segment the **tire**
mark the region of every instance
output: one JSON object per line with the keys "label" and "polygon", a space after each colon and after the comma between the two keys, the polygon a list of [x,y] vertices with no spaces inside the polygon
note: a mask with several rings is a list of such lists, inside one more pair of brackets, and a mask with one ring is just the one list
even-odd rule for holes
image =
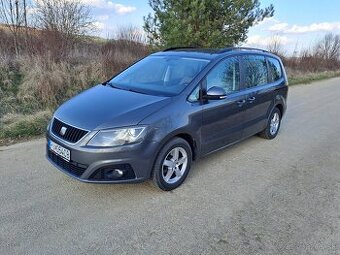
{"label": "tire", "polygon": [[174,189],[178,187],[183,183],[187,176],[191,167],[192,159],[192,151],[190,146],[187,141],[181,138],[174,138],[164,145],[157,157],[153,169],[153,174],[152,176],[153,182],[156,186],[165,191],[169,191]]}
{"label": "tire", "polygon": [[280,110],[276,107],[275,107],[271,113],[269,118],[267,124],[266,128],[260,133],[259,134],[262,138],[269,139],[269,140],[274,139],[277,135],[279,131],[281,124],[281,117],[282,115]]}

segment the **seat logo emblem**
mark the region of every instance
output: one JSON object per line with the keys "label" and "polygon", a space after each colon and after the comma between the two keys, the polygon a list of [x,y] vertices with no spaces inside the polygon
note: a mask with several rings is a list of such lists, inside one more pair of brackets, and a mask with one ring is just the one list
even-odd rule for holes
{"label": "seat logo emblem", "polygon": [[66,127],[62,127],[60,131],[60,135],[64,136],[67,130],[67,128]]}

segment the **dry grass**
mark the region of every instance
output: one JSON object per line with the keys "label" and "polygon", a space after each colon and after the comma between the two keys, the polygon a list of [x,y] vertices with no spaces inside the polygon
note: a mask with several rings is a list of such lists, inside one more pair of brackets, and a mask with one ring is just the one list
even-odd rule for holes
{"label": "dry grass", "polygon": [[25,46],[20,49],[20,56],[16,55],[11,43],[11,34],[0,28],[0,143],[4,144],[12,139],[42,134],[52,111],[62,103],[79,92],[108,79],[121,70],[149,53],[148,47],[139,42],[129,40],[128,34],[124,34],[124,39],[114,40],[99,40],[95,38],[87,37],[75,40],[71,47],[60,53],[60,36],[56,33],[32,30],[27,37],[21,37],[21,45]]}
{"label": "dry grass", "polygon": [[44,133],[46,129],[46,125],[51,116],[51,112],[47,110],[38,112],[32,115],[10,114],[5,115],[2,120],[0,127],[0,145],[7,145],[15,141],[24,139],[30,137],[34,136],[38,136]]}
{"label": "dry grass", "polygon": [[289,83],[289,85],[303,84],[307,84],[315,81],[336,77],[340,77],[340,70],[330,71],[309,72],[304,72],[300,70],[296,70],[288,68],[287,67],[287,72]]}
{"label": "dry grass", "polygon": [[76,93],[87,88],[92,85],[99,82],[103,77],[101,70],[101,65],[99,61],[93,61],[86,64],[81,64],[73,67],[70,63],[64,62],[54,62],[38,57],[35,58],[25,59],[20,62],[20,70],[23,76],[23,78],[18,95],[21,101],[26,103],[33,100],[37,100],[40,107],[55,107],[66,99],[72,96]]}

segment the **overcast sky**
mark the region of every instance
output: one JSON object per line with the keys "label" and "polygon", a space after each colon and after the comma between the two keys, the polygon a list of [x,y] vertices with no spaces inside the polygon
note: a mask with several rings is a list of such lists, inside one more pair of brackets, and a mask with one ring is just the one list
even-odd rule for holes
{"label": "overcast sky", "polygon": [[[288,52],[292,52],[295,48],[299,49],[308,47],[312,45],[326,33],[331,32],[340,34],[340,0],[325,0],[321,1],[313,0],[278,0],[274,1],[266,0],[262,0],[260,4],[264,7],[272,3],[274,6],[275,12],[274,17],[266,19],[259,24],[251,28],[248,35],[247,45],[261,47],[265,47],[273,37],[278,38],[285,47]],[[112,37],[115,30],[119,27],[132,25],[142,29],[143,23],[143,17],[152,11],[148,4],[147,0],[87,0],[81,0],[91,7],[92,13],[95,17],[98,30],[97,34],[103,37]]]}

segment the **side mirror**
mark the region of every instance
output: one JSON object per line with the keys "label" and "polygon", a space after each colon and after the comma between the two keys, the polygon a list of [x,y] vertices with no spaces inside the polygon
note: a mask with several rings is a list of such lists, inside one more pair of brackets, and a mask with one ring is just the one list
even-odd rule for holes
{"label": "side mirror", "polygon": [[205,99],[210,100],[218,100],[225,99],[227,96],[225,90],[223,88],[215,86],[213,86],[208,90],[206,95],[204,97]]}

